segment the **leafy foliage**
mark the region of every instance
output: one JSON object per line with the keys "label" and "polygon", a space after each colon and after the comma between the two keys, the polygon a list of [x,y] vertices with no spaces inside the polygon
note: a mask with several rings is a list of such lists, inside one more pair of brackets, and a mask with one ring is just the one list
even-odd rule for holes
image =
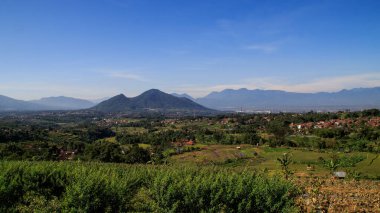
{"label": "leafy foliage", "polygon": [[299,191],[290,183],[278,177],[270,177],[264,174],[251,171],[239,171],[223,169],[212,167],[199,168],[193,167],[139,166],[117,165],[108,164],[88,163],[8,162],[0,162],[0,212],[27,211],[44,211],[48,210],[62,212],[126,212],[130,211],[139,212],[143,211],[164,212],[284,212],[295,210],[294,200]]}
{"label": "leafy foliage", "polygon": [[284,153],[281,158],[277,158],[277,161],[280,163],[281,167],[286,179],[290,178],[289,177],[289,175],[293,174],[292,173],[289,167],[292,162],[293,162],[292,157],[290,153]]}

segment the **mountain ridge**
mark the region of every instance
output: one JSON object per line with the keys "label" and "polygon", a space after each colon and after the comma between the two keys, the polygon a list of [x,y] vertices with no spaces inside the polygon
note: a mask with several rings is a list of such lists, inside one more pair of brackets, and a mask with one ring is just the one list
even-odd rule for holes
{"label": "mountain ridge", "polygon": [[1,95],[0,96],[0,111],[32,111],[44,108],[44,107],[37,104],[31,103],[26,101],[20,100],[15,99],[7,96]]}
{"label": "mountain ridge", "polygon": [[321,110],[327,110],[348,109],[359,110],[365,108],[380,108],[380,87],[374,87],[372,88],[364,88],[344,89],[337,92],[324,92],[310,93],[288,92],[280,90],[262,90],[258,89],[250,90],[244,88],[236,90],[231,89],[227,89],[220,92],[212,92],[208,95],[204,97],[196,99],[196,102],[201,104],[207,107],[214,108],[221,110],[237,110],[243,108],[254,110],[270,110],[279,111],[283,110],[294,111]]}
{"label": "mountain ridge", "polygon": [[176,97],[172,95],[163,92],[157,89],[151,89],[135,97],[129,98],[122,94],[113,97],[107,100],[100,103],[94,107],[91,108],[92,110],[110,113],[123,112],[148,111],[216,111],[207,108],[187,98],[180,97]]}
{"label": "mountain ridge", "polygon": [[[38,100],[30,101],[18,100],[6,96],[0,95],[0,111],[33,111],[56,110],[96,109],[100,111],[110,111],[115,112],[161,110],[175,109],[185,111],[205,111],[213,109],[229,111],[240,111],[242,108],[248,111],[285,111],[300,112],[314,110],[331,111],[351,109],[352,110],[359,110],[371,108],[380,108],[380,87],[374,87],[372,88],[363,88],[345,89],[335,92],[322,92],[310,93],[290,92],[279,90],[264,90],[258,89],[250,90],[245,88],[237,89],[228,89],[218,92],[212,92],[204,97],[191,100],[187,94],[168,94],[156,89],[152,89],[145,92],[138,96],[129,98],[122,94],[117,95],[97,104],[87,100],[67,97],[63,96],[42,98]],[[69,101],[66,105],[61,102],[57,104],[45,103],[54,100],[63,100],[61,99],[74,101],[74,103]],[[76,101],[83,104],[82,106],[74,106]]]}
{"label": "mountain ridge", "polygon": [[196,100],[196,99],[189,95],[190,94],[184,93],[180,94],[176,93],[171,93],[171,95],[178,97],[182,97],[187,98],[193,101]]}
{"label": "mountain ridge", "polygon": [[63,96],[58,96],[54,97],[46,97],[36,100],[29,101],[29,102],[41,105],[52,108],[52,109],[67,110],[73,110],[86,109],[94,106],[95,104],[92,102],[87,100]]}

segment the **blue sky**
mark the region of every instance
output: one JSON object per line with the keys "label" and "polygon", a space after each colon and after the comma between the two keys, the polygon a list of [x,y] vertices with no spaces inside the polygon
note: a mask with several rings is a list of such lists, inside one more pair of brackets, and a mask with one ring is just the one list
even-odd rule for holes
{"label": "blue sky", "polygon": [[22,99],[33,99],[42,97],[63,95],[75,97],[93,99],[112,96],[121,93],[132,97],[150,88],[157,88],[167,92],[188,93],[196,97],[204,96],[212,91],[219,91],[227,88],[274,89],[302,92],[335,91],[345,88],[380,86],[380,1],[376,0],[303,0],[155,0],[0,0],[0,94]]}

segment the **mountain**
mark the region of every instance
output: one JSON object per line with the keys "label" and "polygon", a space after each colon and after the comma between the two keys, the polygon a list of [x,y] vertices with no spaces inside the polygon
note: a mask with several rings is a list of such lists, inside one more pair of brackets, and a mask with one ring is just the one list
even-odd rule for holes
{"label": "mountain", "polygon": [[76,98],[72,98],[63,96],[58,96],[60,97],[52,97],[42,98],[38,100],[29,101],[32,103],[38,104],[44,106],[53,110],[70,110],[83,109],[87,109],[94,106],[95,105],[93,102],[86,100]]}
{"label": "mountain", "polygon": [[88,100],[93,103],[94,103],[94,105],[98,104],[104,101],[109,99],[111,97],[103,97],[105,98],[92,99]]}
{"label": "mountain", "polygon": [[45,106],[50,109],[61,110],[69,110],[86,109],[94,106],[95,104],[94,103],[87,100],[80,99],[62,96],[58,96],[60,97],[52,97],[42,98],[38,100],[29,101],[32,103],[38,104],[44,106]]}
{"label": "mountain", "polygon": [[172,95],[168,94],[156,89],[152,89],[147,91],[136,97],[129,98],[121,94],[102,102],[91,109],[98,111],[111,113],[120,112],[141,112],[145,111],[166,112],[171,111],[192,112],[197,111],[202,112],[215,111],[204,107],[186,98],[176,97]]}
{"label": "mountain", "polygon": [[131,98],[128,98],[124,95],[123,94],[119,94],[119,95],[113,97],[98,104],[92,108],[90,108],[96,111],[107,112],[123,112],[129,109],[130,99]]}
{"label": "mountain", "polygon": [[199,98],[193,101],[185,94],[168,94],[155,89],[147,91],[136,97],[129,98],[121,94],[104,101],[96,105],[90,101],[60,96],[61,97],[51,97],[33,101],[23,101],[0,95],[0,111],[28,111],[61,110],[90,109],[103,112],[141,113],[142,112],[169,112],[172,114],[179,112],[185,112],[189,114],[196,112],[204,112],[208,113],[217,111],[211,109],[234,111],[243,109],[243,111],[278,111],[301,112],[313,110],[318,111],[355,110],[359,110],[371,108],[380,108],[380,87],[372,88],[359,88],[347,90],[342,90],[338,92],[301,93],[289,92],[277,90],[249,90],[244,88],[236,90],[231,89],[227,89],[220,92],[213,92],[203,98]]}
{"label": "mountain", "polygon": [[18,100],[5,96],[0,95],[0,111],[31,111],[42,110],[46,110],[46,107],[37,104],[31,103],[26,101]]}
{"label": "mountain", "polygon": [[239,109],[254,111],[262,110],[279,111],[299,111],[320,110],[329,111],[349,109],[354,110],[359,110],[369,108],[380,108],[380,87],[373,88],[360,88],[348,90],[342,90],[338,92],[301,93],[289,92],[277,90],[249,90],[244,88],[237,90],[227,89],[220,92],[213,92],[206,96],[205,97],[196,99],[196,102],[207,107],[223,110],[241,110]]}
{"label": "mountain", "polygon": [[15,99],[5,96],[0,96],[0,111],[33,111],[56,110],[69,110],[86,109],[91,107],[95,105],[95,104],[89,101],[80,99],[65,97],[64,96],[43,98],[38,100],[28,101],[19,100]]}
{"label": "mountain", "polygon": [[195,99],[191,96],[185,93],[181,94],[173,93],[171,95],[175,96],[176,97],[182,97],[187,98],[193,101],[195,101]]}

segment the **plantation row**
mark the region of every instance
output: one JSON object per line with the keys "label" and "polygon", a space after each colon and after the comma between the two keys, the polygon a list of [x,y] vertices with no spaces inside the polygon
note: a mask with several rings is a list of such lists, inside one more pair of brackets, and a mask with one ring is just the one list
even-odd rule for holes
{"label": "plantation row", "polygon": [[10,162],[0,161],[0,212],[94,212],[125,212],[134,211],[145,212],[149,211],[160,212],[287,212],[295,210],[294,201],[298,194],[296,187],[282,178],[275,176],[271,177],[260,172],[250,171],[241,171],[211,167],[178,167],[156,166],[93,163],[55,162]]}

